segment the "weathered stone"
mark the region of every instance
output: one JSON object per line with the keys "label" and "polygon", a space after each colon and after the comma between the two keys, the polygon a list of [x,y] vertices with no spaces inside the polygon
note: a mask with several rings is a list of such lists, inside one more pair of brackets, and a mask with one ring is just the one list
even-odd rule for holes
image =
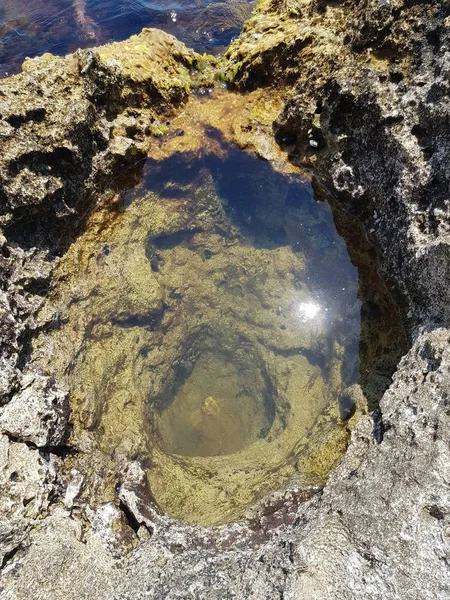
{"label": "weathered stone", "polygon": [[8,404],[0,409],[0,430],[5,433],[20,441],[31,442],[39,447],[56,446],[62,442],[67,426],[69,411],[68,393],[58,387],[55,381],[48,377],[33,373],[24,376],[21,385],[22,389],[20,393],[14,396]]}
{"label": "weathered stone", "polygon": [[45,515],[49,506],[50,498],[53,493],[58,463],[58,459],[50,457],[46,460],[40,455],[38,450],[30,448],[26,445],[21,443],[10,442],[6,436],[0,434],[0,485],[1,489],[0,500],[0,562],[24,542],[31,525],[38,519]]}
{"label": "weathered stone", "polygon": [[[242,35],[227,52],[226,74],[236,87],[248,89],[256,84],[269,85],[278,81],[291,85],[285,107],[274,124],[275,137],[289,153],[293,161],[311,166],[319,179],[333,190],[341,202],[363,219],[381,254],[383,268],[388,280],[394,281],[418,322],[428,319],[443,323],[449,319],[448,302],[441,299],[448,295],[448,250],[447,246],[449,173],[443,158],[449,152],[447,74],[449,31],[445,19],[448,15],[447,3],[432,2],[414,3],[400,1],[381,3],[376,0],[365,0],[357,4],[349,1],[336,4],[299,0],[293,8],[280,9],[277,3],[265,2],[247,24]],[[284,75],[284,51],[296,65],[289,81]],[[318,148],[309,144],[318,131],[322,141]],[[269,67],[264,58],[273,55],[277,57]],[[269,33],[259,40],[254,38],[267,29]],[[257,65],[261,76],[252,77]],[[304,45],[305,34],[310,42]]]}
{"label": "weathered stone", "polygon": [[124,479],[119,491],[119,497],[124,504],[133,516],[137,523],[144,526],[153,533],[159,518],[157,511],[154,508],[150,507],[146,501],[146,492],[147,480],[145,472],[138,463],[129,463],[124,470]]}
{"label": "weathered stone", "polygon": [[129,552],[135,544],[136,539],[133,531],[127,522],[124,513],[111,503],[107,503],[97,507],[94,511],[89,505],[85,508],[86,515],[96,535],[98,535],[106,545],[113,556],[120,558]]}
{"label": "weathered stone", "polygon": [[77,498],[80,493],[84,479],[83,475],[75,469],[71,469],[70,474],[71,478],[67,485],[64,497],[64,504],[66,508],[70,509],[73,507],[75,499]]}
{"label": "weathered stone", "polygon": [[9,556],[13,554],[16,549],[18,549],[27,536],[27,524],[26,520],[13,520],[0,518],[0,566],[7,560]]}

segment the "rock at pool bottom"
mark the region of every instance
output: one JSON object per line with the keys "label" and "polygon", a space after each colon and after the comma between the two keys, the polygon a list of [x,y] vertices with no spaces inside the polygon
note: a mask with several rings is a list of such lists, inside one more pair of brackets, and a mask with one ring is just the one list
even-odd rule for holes
{"label": "rock at pool bottom", "polygon": [[176,391],[176,395],[168,407],[161,411],[157,424],[163,448],[169,452],[186,456],[211,456],[231,454],[237,452],[266,435],[271,425],[270,417],[274,417],[274,405],[266,406],[272,398],[265,400],[266,392],[262,374],[256,365],[242,369],[227,358],[213,353],[205,353],[199,357],[190,376],[184,381]]}

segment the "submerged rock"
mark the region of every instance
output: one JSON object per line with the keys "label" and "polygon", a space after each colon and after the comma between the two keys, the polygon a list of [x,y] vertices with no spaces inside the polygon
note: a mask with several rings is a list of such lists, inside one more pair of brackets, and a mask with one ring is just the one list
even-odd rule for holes
{"label": "submerged rock", "polygon": [[[354,345],[360,325],[356,269],[351,264],[343,241],[333,230],[330,207],[318,205],[300,176],[284,177],[265,164],[217,140],[205,118],[205,124],[196,127],[203,135],[200,157],[188,145],[196,140],[183,140],[184,151],[148,161],[144,183],[128,193],[124,211],[110,222],[107,208],[87,219],[85,232],[74,242],[55,270],[53,305],[62,322],[59,327],[34,337],[32,363],[51,373],[72,390],[71,445],[80,451],[70,464],[86,474],[85,494],[90,500],[113,501],[112,478],[120,475],[122,458],[142,460],[148,479],[147,503],[181,519],[209,526],[240,518],[251,501],[295,478],[303,485],[320,485],[345,449],[348,432],[338,421],[337,404],[330,401],[342,386],[344,365],[354,378]],[[323,252],[341,276],[319,287],[334,316],[314,319],[300,312],[313,293],[305,273],[319,262]],[[308,229],[313,244],[321,231],[325,249],[314,247],[308,254],[301,224]],[[304,195],[303,210],[290,206],[299,186]],[[86,434],[99,446],[98,455],[81,446]],[[53,352],[48,356],[41,349],[50,339]],[[227,187],[229,175],[244,183]],[[95,483],[98,471],[108,471],[102,482]],[[211,259],[205,259],[203,248],[212,248]],[[213,113],[217,108],[213,100],[208,102]]]}

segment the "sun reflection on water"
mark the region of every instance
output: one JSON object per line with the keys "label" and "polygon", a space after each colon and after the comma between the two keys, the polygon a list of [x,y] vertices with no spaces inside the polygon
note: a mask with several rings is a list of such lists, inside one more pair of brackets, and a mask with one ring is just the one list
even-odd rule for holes
{"label": "sun reflection on water", "polygon": [[307,322],[312,320],[316,318],[319,314],[321,310],[321,306],[314,302],[310,301],[308,302],[303,302],[299,304],[298,308],[301,318],[302,322]]}

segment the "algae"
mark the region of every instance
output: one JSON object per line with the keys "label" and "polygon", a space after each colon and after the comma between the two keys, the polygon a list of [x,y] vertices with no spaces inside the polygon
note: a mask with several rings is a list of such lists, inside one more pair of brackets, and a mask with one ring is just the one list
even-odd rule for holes
{"label": "algae", "polygon": [[[89,216],[85,230],[59,263],[53,303],[59,315],[58,326],[35,342],[35,357],[43,346],[41,362],[71,388],[72,441],[82,452],[70,462],[87,475],[90,501],[110,501],[124,460],[138,460],[146,467],[150,492],[148,500],[175,517],[209,526],[241,518],[252,501],[284,485],[323,485],[331,468],[342,458],[350,429],[339,417],[339,400],[348,388],[360,381],[361,303],[357,268],[352,264],[344,241],[337,233],[329,204],[315,200],[309,180],[265,146],[265,133],[258,116],[273,105],[265,98],[247,108],[246,125],[234,119],[232,94],[199,99],[159,142],[145,165],[142,183],[124,195],[122,210],[112,215],[110,207]],[[257,155],[270,154],[270,164],[230,143],[233,138],[242,146],[258,146]],[[356,414],[365,410],[363,393]],[[48,364],[49,344],[54,349]]]}

